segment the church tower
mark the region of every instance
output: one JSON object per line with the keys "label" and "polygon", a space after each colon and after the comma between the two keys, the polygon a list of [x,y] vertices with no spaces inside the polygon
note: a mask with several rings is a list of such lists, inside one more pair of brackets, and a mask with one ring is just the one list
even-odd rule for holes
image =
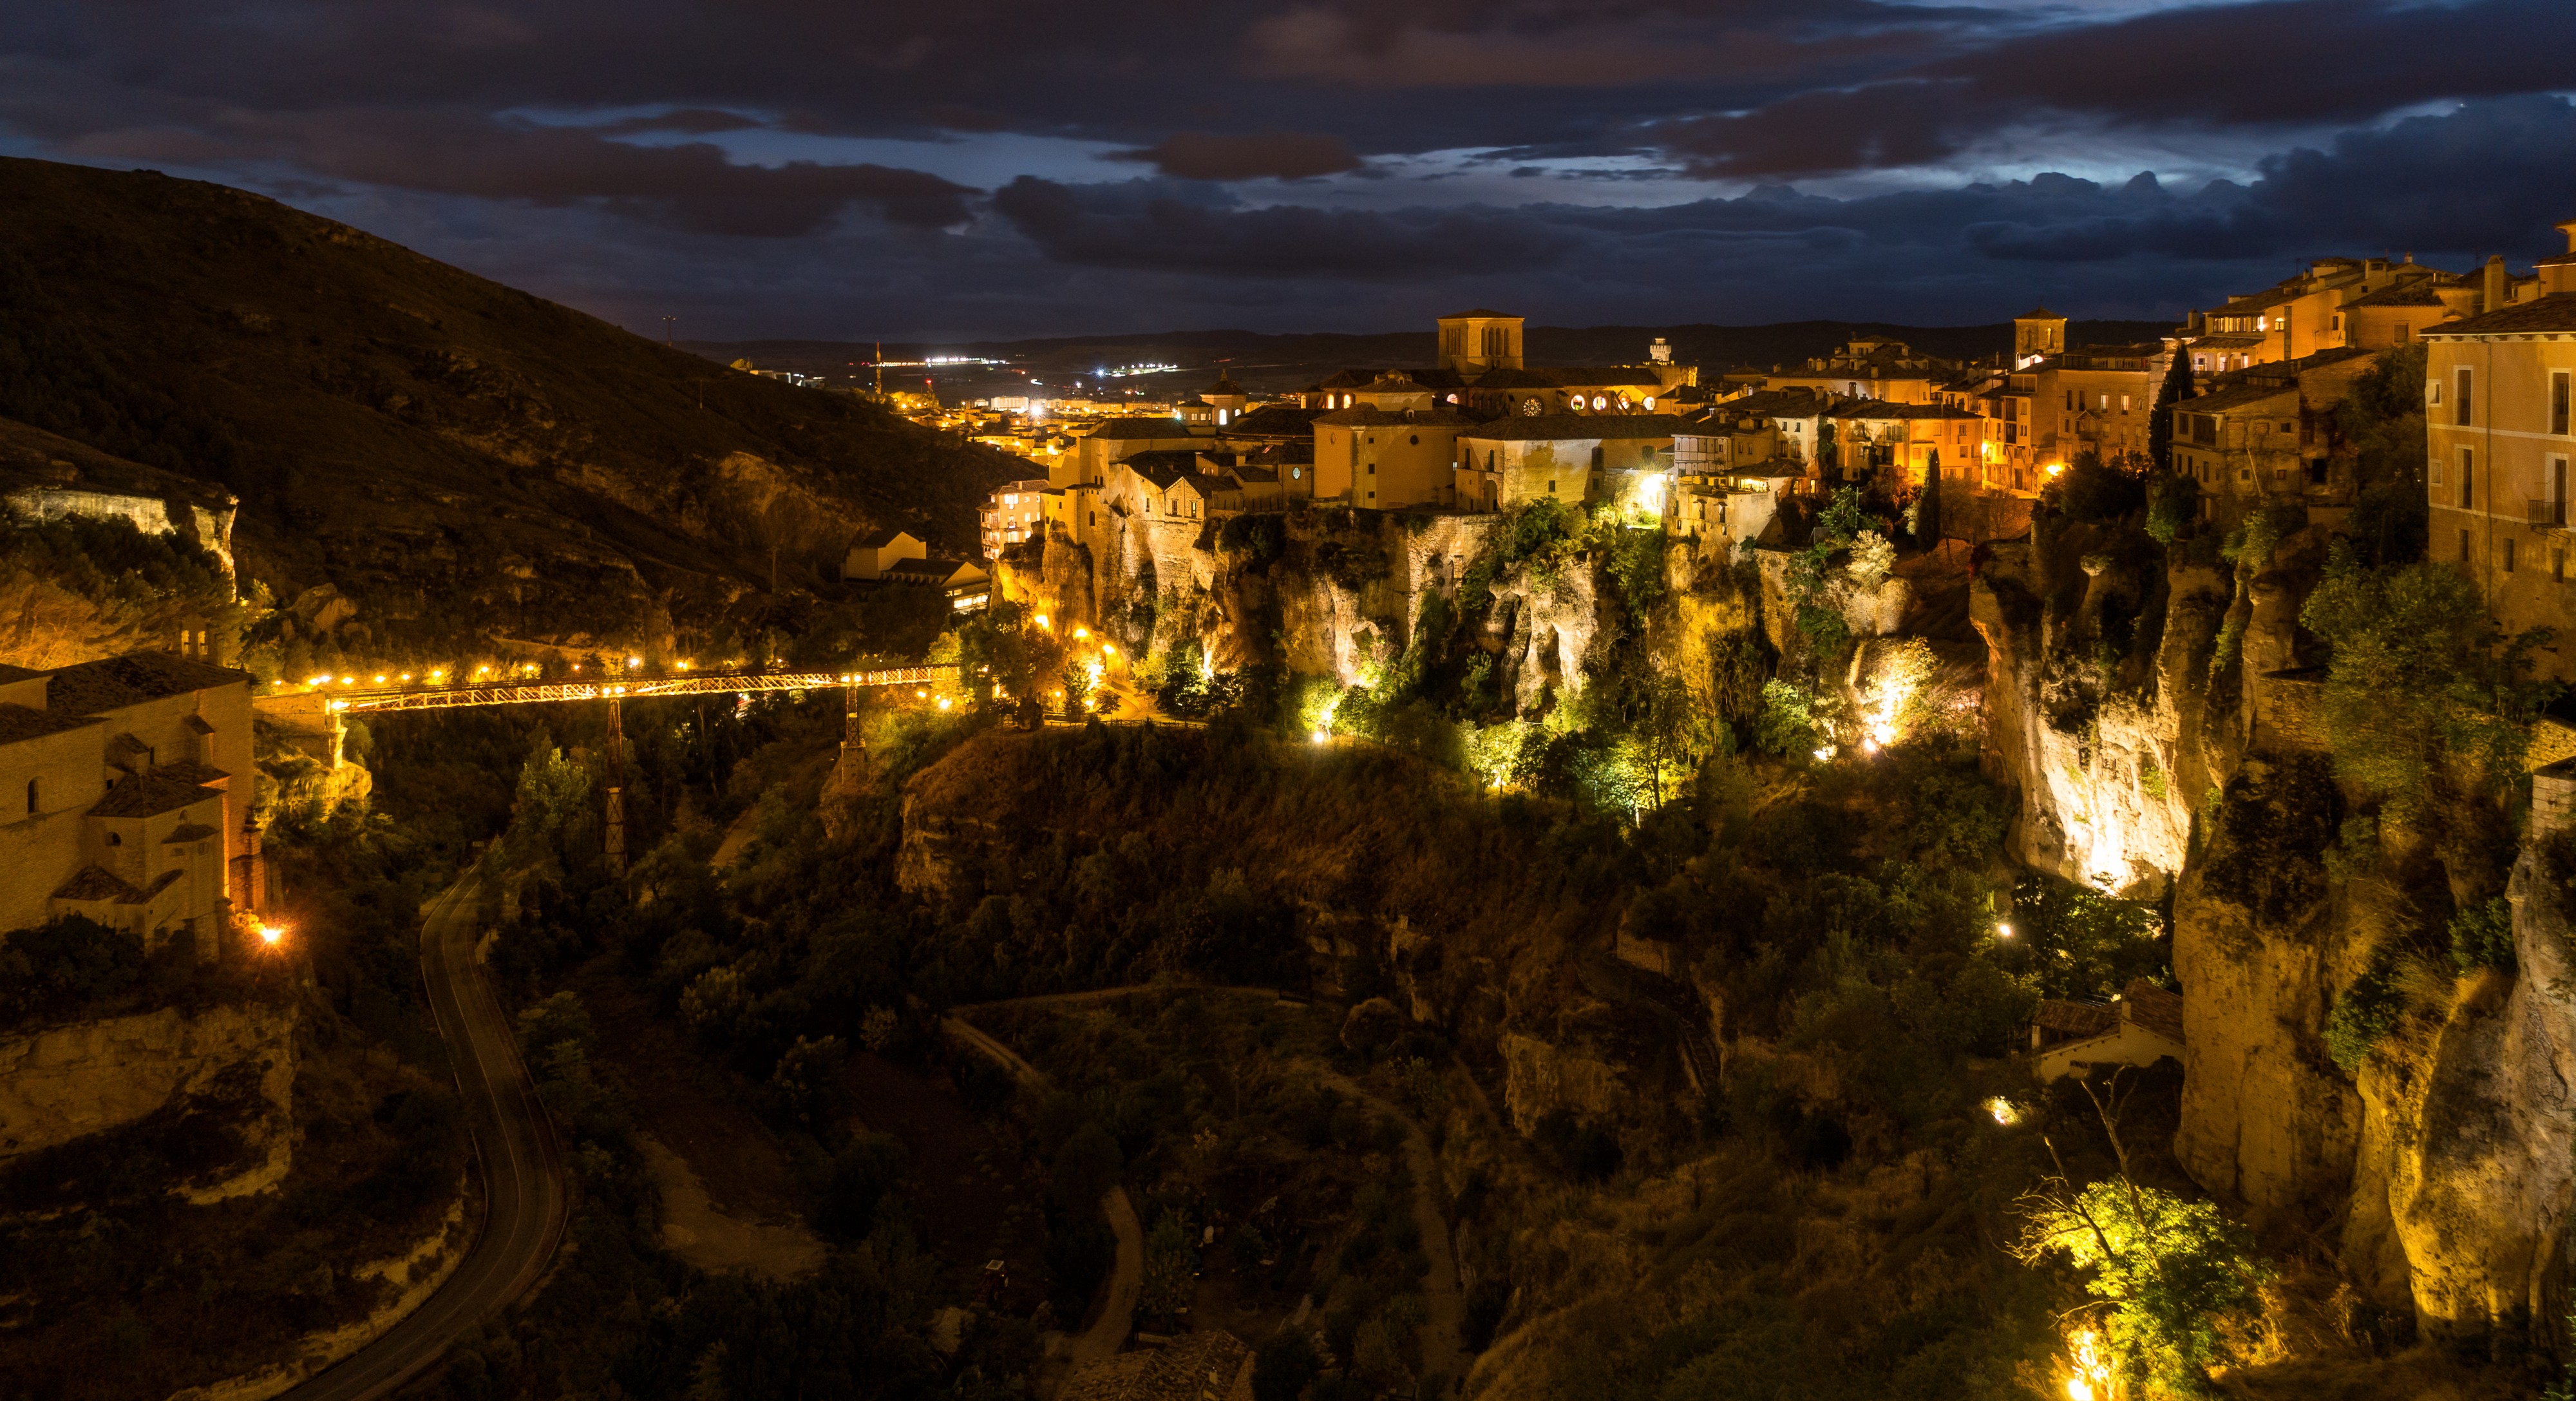
{"label": "church tower", "polygon": [[1438,318],[1440,359],[1442,366],[1470,379],[1494,368],[1518,369],[1523,367],[1523,318],[1480,308]]}

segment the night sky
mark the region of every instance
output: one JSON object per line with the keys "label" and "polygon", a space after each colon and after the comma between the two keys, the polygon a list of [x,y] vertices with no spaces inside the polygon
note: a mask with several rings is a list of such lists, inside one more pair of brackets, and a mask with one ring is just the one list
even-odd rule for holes
{"label": "night sky", "polygon": [[0,0],[0,152],[199,176],[255,189],[656,336],[673,313],[684,337],[966,338],[1203,328],[1388,331],[1470,303],[1500,306],[1549,324],[1752,322],[1827,316],[1947,324],[2000,320],[2039,301],[2078,317],[2160,316],[2277,280],[2308,255],[2414,253],[2455,268],[2499,250],[2518,263],[2559,249],[2547,225],[2576,211],[2576,4],[2566,0],[2287,0],[2179,6],[2136,0],[1953,7],[1844,0],[1202,0],[1149,6],[977,0],[911,4],[744,0],[446,4],[432,0]]}

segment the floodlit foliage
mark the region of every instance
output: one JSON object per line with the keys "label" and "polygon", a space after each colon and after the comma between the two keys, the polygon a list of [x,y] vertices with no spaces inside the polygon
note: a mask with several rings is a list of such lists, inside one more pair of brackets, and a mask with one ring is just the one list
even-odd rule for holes
{"label": "floodlit foliage", "polygon": [[2118,1368],[2128,1378],[2181,1396],[2210,1394],[2209,1369],[2230,1360],[2229,1324],[2259,1311],[2259,1290],[2270,1272],[2255,1256],[2249,1235],[2208,1202],[2193,1201],[2119,1177],[2097,1181],[2075,1191],[2061,1180],[2024,1200],[2025,1227],[2015,1253],[2028,1264],[2059,1257],[2088,1274],[2083,1286],[2106,1309],[2105,1336]]}
{"label": "floodlit foliage", "polygon": [[2490,793],[2518,778],[2532,718],[2563,689],[2558,683],[2532,680],[2532,653],[2551,639],[2547,629],[2528,630],[2508,640],[2489,618],[2474,585],[2454,570],[2428,562],[2378,569],[2363,564],[2347,544],[2338,540],[2324,576],[2303,607],[2300,621],[2332,646],[2324,709],[2339,777],[2386,799],[2393,816],[2408,817],[2439,797]]}

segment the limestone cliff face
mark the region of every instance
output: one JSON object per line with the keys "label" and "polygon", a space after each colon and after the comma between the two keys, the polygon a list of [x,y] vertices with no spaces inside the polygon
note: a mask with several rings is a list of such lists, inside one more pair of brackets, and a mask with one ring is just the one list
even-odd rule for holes
{"label": "limestone cliff face", "polygon": [[2101,529],[2041,519],[2029,539],[1991,547],[1972,591],[1972,617],[1990,652],[1985,750],[1990,773],[2019,791],[2014,856],[2101,889],[2173,896],[2173,964],[2185,996],[2185,1086],[2175,1156],[2201,1185],[2264,1222],[2337,1240],[2345,1275],[2380,1306],[2412,1312],[2427,1335],[2465,1339],[2507,1330],[2538,1346],[2555,1346],[2576,1173],[2576,952],[2571,949],[2565,891],[2527,848],[2511,881],[2519,975],[2488,971],[2429,1004],[2450,970],[2436,955],[2414,954],[2410,1010],[2353,1076],[2333,1063],[2324,1036],[2336,1002],[2424,921],[2386,861],[2331,862],[2352,795],[2338,787],[2296,616],[2323,556],[2323,532],[2294,533],[2270,557],[2234,571],[2166,563]]}
{"label": "limestone cliff face", "polygon": [[248,1079],[264,1107],[249,1135],[261,1159],[223,1181],[185,1184],[189,1199],[202,1202],[264,1189],[284,1177],[291,1148],[291,1098],[296,1066],[294,1008],[253,1003],[212,1007],[192,1015],[176,1009],[60,1026],[0,1040],[0,1162],[139,1121],[189,1098],[224,1091]]}
{"label": "limestone cliff face", "polygon": [[2385,1158],[2368,1165],[2385,1176],[2387,1213],[2421,1326],[2436,1336],[2468,1337],[2509,1329],[2544,1347],[2558,1341],[2572,1209],[2576,1209],[2576,1009],[2576,947],[2571,949],[2566,888],[2548,879],[2539,856],[2527,848],[2510,882],[2518,976],[2492,970],[2461,985],[2447,1014],[2421,1043],[2391,1047],[2365,1067],[2361,1089],[2384,1128],[2373,1145]]}

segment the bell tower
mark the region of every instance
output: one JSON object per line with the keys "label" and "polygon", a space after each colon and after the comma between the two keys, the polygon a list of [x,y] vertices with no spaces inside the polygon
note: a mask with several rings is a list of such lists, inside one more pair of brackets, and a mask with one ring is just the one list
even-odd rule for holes
{"label": "bell tower", "polygon": [[1468,378],[1495,368],[1523,368],[1523,318],[1480,308],[1438,318],[1440,365]]}

